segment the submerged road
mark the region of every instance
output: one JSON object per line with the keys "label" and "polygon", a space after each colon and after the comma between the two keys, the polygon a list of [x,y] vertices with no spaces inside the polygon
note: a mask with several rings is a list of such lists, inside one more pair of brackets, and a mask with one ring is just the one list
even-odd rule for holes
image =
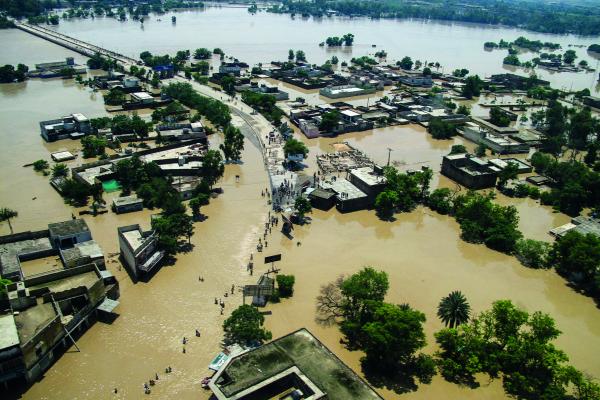
{"label": "submerged road", "polygon": [[[271,190],[279,188],[283,183],[288,183],[294,190],[298,185],[298,175],[294,172],[288,171],[284,168],[285,156],[283,146],[284,142],[274,126],[265,118],[250,107],[243,103],[240,96],[229,96],[209,86],[187,79],[180,74],[173,78],[165,81],[166,83],[175,82],[182,82],[189,83],[200,94],[220,101],[227,105],[234,115],[238,117],[246,128],[242,132],[252,132],[254,138],[249,138],[253,143],[258,144],[263,156],[263,161],[268,174]],[[139,66],[139,61],[111,50],[100,47],[40,26],[15,21],[16,28],[91,58],[96,54],[115,60],[127,70],[132,66]],[[284,208],[294,203],[294,192],[281,198],[279,205]],[[271,132],[276,132],[273,138],[269,139]]]}

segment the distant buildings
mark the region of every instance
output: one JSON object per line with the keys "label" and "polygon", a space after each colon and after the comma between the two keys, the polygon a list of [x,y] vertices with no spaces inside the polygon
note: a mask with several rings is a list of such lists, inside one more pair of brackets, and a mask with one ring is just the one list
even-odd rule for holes
{"label": "distant buildings", "polygon": [[51,142],[62,139],[70,138],[77,139],[87,134],[91,133],[91,124],[89,119],[84,115],[79,113],[75,113],[58,119],[39,122],[41,135],[47,142]]}
{"label": "distant buildings", "polygon": [[509,73],[499,74],[491,75],[489,79],[489,83],[499,88],[504,88],[512,90],[526,90],[532,86],[549,86],[550,82],[536,78],[523,76],[518,75]]}
{"label": "distant buildings", "polygon": [[571,222],[566,224],[550,230],[550,234],[558,238],[565,236],[568,232],[573,231],[577,232],[583,235],[589,234],[593,234],[600,237],[600,219],[596,218],[581,216],[579,216],[572,219]]}
{"label": "distant buildings", "polygon": [[382,399],[377,393],[306,329],[301,329],[256,348],[243,351],[229,357],[223,357],[224,362],[218,363],[219,367],[209,384],[215,398],[221,400],[264,399],[284,399],[375,400]]}
{"label": "distant buildings", "polygon": [[479,158],[478,158],[465,153],[448,155],[443,157],[441,173],[460,184],[471,189],[482,189],[494,187],[496,183],[497,176],[497,172],[490,168],[487,162]]}
{"label": "distant buildings", "polygon": [[0,237],[0,266],[2,277],[11,279],[14,283],[8,285],[8,313],[0,314],[0,383],[24,382],[30,383],[38,379],[73,342],[72,336],[86,329],[98,318],[109,317],[118,302],[119,286],[112,274],[105,270],[104,257],[100,248],[93,240],[87,224],[82,220],[77,219],[49,224],[47,230],[21,233]]}
{"label": "distant buildings", "polygon": [[489,130],[471,122],[467,122],[459,131],[466,138],[477,144],[482,144],[496,153],[501,154],[507,154],[528,153],[530,149],[530,144],[513,139],[510,135],[504,135],[490,132]]}
{"label": "distant buildings", "polygon": [[120,252],[120,256],[129,272],[137,279],[147,276],[150,273],[157,267],[164,256],[164,252],[158,249],[158,235],[153,231],[143,231],[140,226],[136,224],[118,228],[118,233]]}
{"label": "distant buildings", "polygon": [[51,62],[35,64],[35,70],[29,71],[28,76],[32,77],[47,78],[66,76],[70,74],[82,74],[86,73],[86,67],[76,64],[73,57],[67,57],[65,61]]}
{"label": "distant buildings", "polygon": [[219,67],[219,73],[224,74],[231,74],[236,76],[240,76],[241,74],[242,69],[248,68],[248,64],[240,62],[231,62],[229,63],[222,63]]}
{"label": "distant buildings", "polygon": [[337,99],[338,98],[358,96],[362,95],[375,93],[376,88],[368,86],[364,87],[361,87],[353,85],[340,85],[338,86],[328,86],[320,89],[319,93],[325,97]]}

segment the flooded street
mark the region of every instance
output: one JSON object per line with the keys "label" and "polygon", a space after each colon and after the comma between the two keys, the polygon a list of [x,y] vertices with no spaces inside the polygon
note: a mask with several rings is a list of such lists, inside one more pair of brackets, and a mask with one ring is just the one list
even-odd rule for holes
{"label": "flooded street", "polygon": [[[339,344],[340,334],[336,327],[320,327],[315,321],[315,300],[320,287],[342,274],[352,274],[367,264],[386,271],[390,278],[389,303],[409,303],[426,314],[427,353],[435,351],[433,333],[443,327],[435,314],[439,299],[454,290],[462,290],[476,313],[485,310],[497,299],[509,299],[529,312],[540,310],[551,314],[563,334],[555,343],[566,352],[575,367],[600,378],[600,312],[591,299],[574,292],[552,271],[526,269],[515,258],[460,240],[459,224],[424,207],[398,216],[395,222],[381,222],[371,210],[349,213],[313,211],[311,224],[295,228],[293,241],[273,230],[264,253],[257,253],[255,248],[269,209],[260,193],[268,184],[260,151],[246,139],[242,165],[227,165],[221,183],[224,193],[201,210],[209,218],[195,225],[192,252],[178,255],[176,265],[161,268],[149,282],[133,283],[118,261],[117,227],[138,223],[147,229],[153,210],[118,215],[111,212],[97,217],[84,217],[107,258],[107,267],[118,278],[121,290],[118,318],[110,325],[96,323],[76,341],[82,352],[70,349],[22,397],[28,399],[176,398],[182,400],[208,398],[199,381],[208,374],[207,365],[220,350],[223,319],[242,302],[239,285],[254,283],[268,267],[261,257],[282,252],[281,272],[296,275],[295,297],[267,307],[266,327],[277,337],[305,326],[359,374],[361,353],[348,351]],[[152,21],[142,31],[137,24],[108,20],[60,22],[59,31],[135,56],[144,49],[166,54],[180,48],[219,47],[249,63],[284,58],[288,48],[304,49],[312,62],[332,56],[316,44],[327,36],[353,31],[357,37],[354,55],[367,53],[373,41],[397,57],[407,54],[421,59],[433,53],[450,66],[463,44],[469,53],[460,56],[461,67],[482,59],[472,70],[496,71],[487,58],[471,49],[482,50],[485,40],[513,39],[522,33],[514,29],[470,27],[435,23],[355,20],[326,22],[290,20],[288,16],[263,14],[252,17],[243,9],[208,9],[204,12],[183,12],[174,27],[165,15],[160,23]],[[48,223],[70,219],[71,211],[42,175],[22,166],[41,158],[50,160],[50,152],[62,150],[78,151],[78,141],[64,140],[48,144],[40,137],[38,121],[78,111],[92,118],[106,115],[101,95],[79,86],[72,80],[32,80],[23,83],[0,85],[0,158],[3,162],[0,186],[0,206],[16,209],[20,215],[12,221],[15,232],[45,228]],[[434,171],[433,187],[455,185],[439,174],[441,158],[453,144],[463,144],[470,150],[475,146],[459,137],[443,141],[433,140],[421,126],[407,125],[313,140],[296,135],[310,147],[307,173],[313,173],[317,154],[333,151],[332,143],[346,141],[369,155],[377,163],[386,164],[390,147],[392,164],[414,169],[429,165]],[[6,45],[0,53],[0,63],[33,63],[74,56],[81,64],[85,59],[59,47],[17,31],[0,31],[0,41]],[[475,390],[458,387],[437,376],[430,385],[421,385],[416,392],[400,395],[386,389],[377,389],[385,399],[506,399],[499,380]],[[548,230],[570,219],[530,199],[510,199],[500,195],[497,202],[516,205],[521,217],[520,228],[526,237],[551,241]],[[211,28],[201,22],[214,17],[214,24],[231,27],[221,35],[205,35]],[[142,385],[158,372],[160,378],[149,397],[144,395]],[[252,252],[255,258],[255,275],[249,277],[245,267]],[[562,43],[590,41],[571,37],[551,37]],[[221,316],[215,298],[226,300],[225,315]],[[440,35],[458,43],[447,47],[437,41]],[[253,33],[245,43],[240,36],[247,29]],[[533,39],[550,36],[529,33],[525,36]],[[234,283],[236,295],[224,297]],[[1,235],[9,233],[7,224],[0,225]],[[182,337],[190,339],[182,354]],[[68,164],[73,167],[83,161],[80,157]],[[167,366],[174,368],[172,374],[163,373]],[[193,336],[196,328],[202,333],[200,339]],[[391,36],[392,24],[400,28]],[[431,47],[418,48],[426,40]],[[105,194],[106,201],[118,194]]]}

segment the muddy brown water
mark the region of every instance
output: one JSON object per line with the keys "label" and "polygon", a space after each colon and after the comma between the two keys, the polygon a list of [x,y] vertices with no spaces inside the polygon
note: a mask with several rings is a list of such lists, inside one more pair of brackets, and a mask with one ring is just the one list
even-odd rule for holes
{"label": "muddy brown water", "polygon": [[[221,184],[226,192],[202,210],[209,218],[195,225],[192,252],[179,255],[175,265],[162,268],[148,283],[133,283],[111,254],[118,252],[116,227],[136,223],[148,228],[151,210],[123,215],[110,214],[85,218],[108,258],[107,266],[119,279],[121,290],[119,316],[112,325],[97,323],[76,341],[82,352],[68,351],[22,397],[26,399],[59,399],[146,398],[141,386],[158,372],[160,379],[152,391],[152,397],[190,399],[209,397],[200,387],[200,379],[208,374],[207,365],[219,350],[222,320],[241,302],[241,295],[223,297],[230,287],[254,282],[259,274],[269,268],[260,261],[262,256],[282,252],[281,271],[297,276],[294,298],[268,307],[267,326],[276,337],[306,326],[347,364],[360,372],[360,352],[349,352],[340,345],[338,329],[319,326],[314,320],[315,299],[321,286],[342,274],[350,274],[369,264],[390,273],[389,302],[408,303],[427,314],[425,328],[429,344],[426,351],[434,352],[433,333],[443,326],[434,314],[440,298],[453,290],[462,290],[477,313],[488,308],[494,300],[507,298],[529,311],[541,310],[553,316],[563,334],[555,343],[567,353],[576,367],[600,377],[600,315],[592,300],[572,291],[554,272],[523,268],[514,258],[460,240],[458,224],[452,219],[423,208],[398,216],[395,222],[381,222],[370,210],[348,214],[314,211],[311,224],[295,228],[293,241],[274,231],[268,238],[269,247],[260,255],[254,250],[269,208],[259,192],[268,185],[259,151],[247,141],[241,165],[228,165]],[[39,135],[38,121],[78,111],[93,117],[105,114],[100,95],[78,87],[70,80],[32,80],[22,84],[0,85],[0,158],[3,163],[0,184],[0,204],[20,211],[13,223],[15,231],[44,228],[48,223],[68,219],[72,211],[49,185],[45,177],[22,165],[40,158],[50,159],[49,152],[65,149],[76,151],[80,144],[67,140],[46,145]],[[408,125],[310,141],[309,174],[314,168],[314,155],[332,150],[331,143],[344,140],[370,154],[376,162],[387,162],[387,147],[393,148],[392,161],[415,166],[428,165],[438,172],[441,155],[461,139],[434,142],[422,128]],[[404,398],[505,399],[500,382],[485,383],[477,390],[464,389],[436,377],[431,385],[423,385],[415,392],[400,396],[386,389],[379,390],[386,399]],[[509,199],[499,196],[498,202],[517,205],[521,216],[520,227],[528,237],[550,240],[547,230],[569,219],[529,199]],[[249,277],[244,267],[251,252],[257,261],[254,277]],[[52,55],[57,46],[33,40],[40,50]],[[225,316],[221,316],[213,298],[226,300]],[[453,184],[436,173],[433,186]],[[0,224],[0,234],[8,233],[7,223]],[[190,338],[183,355],[182,336]],[[174,372],[165,376],[165,367],[171,366]],[[194,336],[195,328],[202,332],[201,339]]]}

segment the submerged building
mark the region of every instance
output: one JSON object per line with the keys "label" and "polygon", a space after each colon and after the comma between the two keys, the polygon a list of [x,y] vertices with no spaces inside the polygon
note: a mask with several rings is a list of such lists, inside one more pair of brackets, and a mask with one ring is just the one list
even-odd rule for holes
{"label": "submerged building", "polygon": [[209,386],[217,400],[292,399],[367,400],[378,400],[383,399],[373,389],[338,358],[324,345],[306,329],[301,329],[259,347],[244,351],[227,359],[211,379]]}
{"label": "submerged building", "polygon": [[498,173],[488,165],[487,161],[477,158],[465,153],[460,154],[453,154],[444,156],[441,170],[442,174],[462,185],[471,189],[479,189],[490,188],[495,186]]}
{"label": "submerged building", "polygon": [[48,142],[52,142],[57,140],[69,138],[76,139],[80,138],[85,135],[91,133],[91,124],[89,119],[81,113],[75,113],[64,117],[52,120],[48,120],[39,122],[41,136]]}
{"label": "submerged building", "polygon": [[157,267],[164,256],[164,252],[158,249],[158,235],[153,231],[142,231],[140,224],[118,227],[118,234],[120,251],[120,255],[124,265],[137,280],[152,272]]}

